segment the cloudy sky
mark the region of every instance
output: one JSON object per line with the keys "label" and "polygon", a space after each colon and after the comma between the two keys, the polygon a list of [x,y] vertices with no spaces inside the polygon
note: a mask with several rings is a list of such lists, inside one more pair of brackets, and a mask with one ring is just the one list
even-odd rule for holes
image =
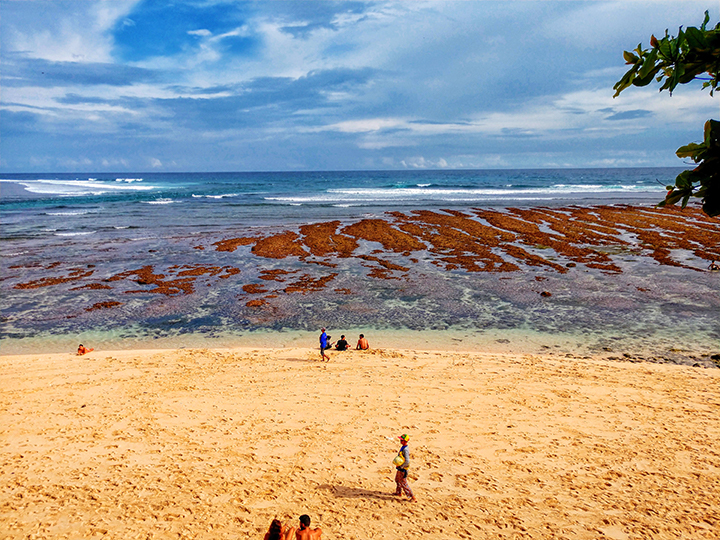
{"label": "cloudy sky", "polygon": [[648,43],[650,34],[677,33],[678,26],[700,26],[705,9],[710,11],[712,26],[718,21],[718,1],[635,2],[631,1],[428,1],[378,2],[181,0],[33,1],[0,0],[0,172],[230,171],[437,168],[514,168],[671,166],[683,164],[673,153],[678,146],[701,139],[704,120],[719,116],[718,101],[694,83],[677,89],[672,97],[654,87],[628,89],[614,100],[612,86],[626,71],[621,51]]}

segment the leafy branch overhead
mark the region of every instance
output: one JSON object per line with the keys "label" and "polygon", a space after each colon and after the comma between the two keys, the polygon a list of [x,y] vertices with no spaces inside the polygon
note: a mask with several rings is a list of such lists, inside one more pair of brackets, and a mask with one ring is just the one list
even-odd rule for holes
{"label": "leafy branch overhead", "polygon": [[[614,86],[614,98],[630,86],[646,87],[654,80],[662,84],[659,91],[668,90],[671,94],[678,84],[685,84],[695,80],[703,80],[702,89],[709,88],[711,97],[720,85],[720,23],[708,31],[709,14],[706,10],[703,23],[700,28],[690,27],[684,30],[680,28],[677,37],[669,36],[667,29],[664,37],[659,40],[653,35],[650,41],[651,49],[643,49],[641,44],[633,51],[624,51],[624,57],[627,64],[632,66]],[[720,216],[720,121],[708,120],[705,125],[703,143],[689,143],[676,151],[679,158],[689,158],[699,165],[695,169],[682,172],[676,179],[675,186],[668,186],[668,193],[660,206],[681,202],[683,209],[691,196],[702,198],[703,211],[710,216]]]}

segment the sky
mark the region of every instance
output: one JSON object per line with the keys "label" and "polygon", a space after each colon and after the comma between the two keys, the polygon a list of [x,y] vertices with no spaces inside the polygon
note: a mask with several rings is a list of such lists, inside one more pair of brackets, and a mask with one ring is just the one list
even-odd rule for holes
{"label": "sky", "polygon": [[656,85],[629,89],[613,100],[613,86],[626,70],[621,52],[648,44],[651,35],[677,34],[678,26],[701,26],[705,9],[711,13],[710,27],[718,23],[718,1],[422,1],[366,1],[92,0],[0,0],[0,172],[161,172],[416,169],[464,169],[682,166],[674,151],[681,145],[701,140],[704,121],[720,117],[719,96],[713,97],[698,82],[678,87],[671,97]]}

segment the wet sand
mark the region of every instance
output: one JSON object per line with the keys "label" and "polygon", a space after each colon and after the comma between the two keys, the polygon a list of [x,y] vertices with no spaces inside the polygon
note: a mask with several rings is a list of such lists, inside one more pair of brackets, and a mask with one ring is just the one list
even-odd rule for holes
{"label": "wet sand", "polygon": [[[261,538],[273,517],[296,524],[299,514],[309,513],[326,539],[469,538],[667,539],[716,538],[720,523],[720,370],[694,367],[546,356],[398,350],[333,353],[331,363],[321,364],[315,349],[97,351],[83,357],[55,354],[0,357],[0,476],[0,529],[6,539],[37,538]],[[395,499],[392,462],[400,433],[411,434],[411,483],[419,502]]]}

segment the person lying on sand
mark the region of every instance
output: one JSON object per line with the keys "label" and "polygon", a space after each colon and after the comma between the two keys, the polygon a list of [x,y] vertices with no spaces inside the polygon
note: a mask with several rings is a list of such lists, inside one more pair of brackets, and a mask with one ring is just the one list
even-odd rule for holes
{"label": "person lying on sand", "polygon": [[77,351],[77,355],[83,355],[88,353],[94,351],[94,348],[87,348],[82,344],[80,344]]}
{"label": "person lying on sand", "polygon": [[292,540],[293,533],[295,533],[296,529],[288,525],[284,525],[277,519],[273,519],[269,528],[268,532],[264,535],[264,540]]}
{"label": "person lying on sand", "polygon": [[301,515],[299,519],[300,523],[300,528],[296,530],[296,540],[320,540],[322,532],[320,528],[310,529],[311,518],[307,514]]}
{"label": "person lying on sand", "polygon": [[356,350],[365,350],[369,349],[369,345],[368,341],[364,336],[364,334],[359,334],[359,339],[357,343]]}
{"label": "person lying on sand", "polygon": [[337,341],[335,348],[339,351],[344,351],[348,349],[349,345],[347,341],[345,340],[345,336],[341,334],[341,339]]}

